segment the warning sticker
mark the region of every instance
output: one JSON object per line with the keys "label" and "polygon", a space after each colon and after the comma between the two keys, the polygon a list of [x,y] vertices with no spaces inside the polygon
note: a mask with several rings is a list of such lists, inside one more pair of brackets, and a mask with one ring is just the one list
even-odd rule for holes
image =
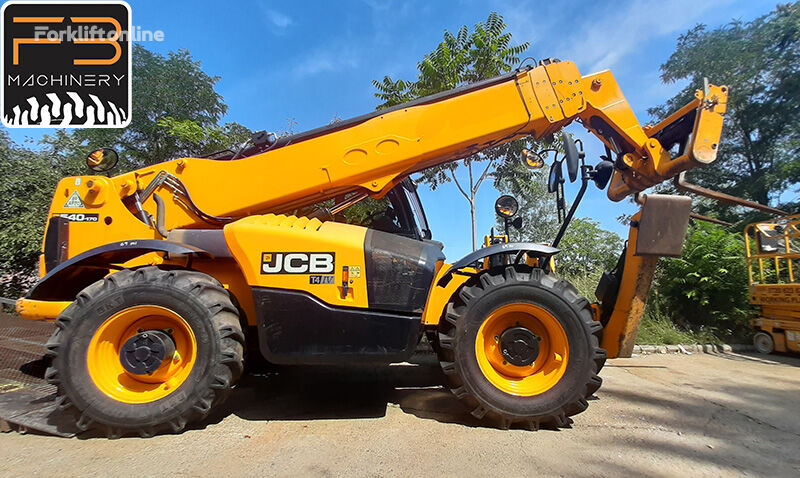
{"label": "warning sticker", "polygon": [[64,205],[63,208],[83,208],[85,207],[79,195],[77,190],[72,193],[72,194]]}

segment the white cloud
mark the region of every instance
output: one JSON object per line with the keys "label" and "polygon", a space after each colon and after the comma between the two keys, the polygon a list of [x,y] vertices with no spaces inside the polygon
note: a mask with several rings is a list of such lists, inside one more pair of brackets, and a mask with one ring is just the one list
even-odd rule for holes
{"label": "white cloud", "polygon": [[[715,0],[699,2],[695,0],[647,0],[613,3],[600,2],[594,6],[573,4],[569,5],[559,4],[559,8],[547,7],[533,3],[518,3],[501,9],[517,41],[531,41],[534,52],[573,61],[586,73],[615,67],[626,57],[640,48],[650,40],[666,35],[684,31],[702,20],[704,13],[721,5],[731,3],[731,0]],[[582,12],[579,17],[574,12]]]}
{"label": "white cloud", "polygon": [[312,51],[291,68],[291,74],[296,77],[305,77],[327,72],[335,72],[358,66],[359,62],[359,54],[355,49],[348,47],[322,47]]}
{"label": "white cloud", "polygon": [[280,30],[286,29],[288,27],[294,24],[293,19],[289,16],[285,14],[269,8],[265,5],[261,3],[261,9],[266,18],[272,26]]}

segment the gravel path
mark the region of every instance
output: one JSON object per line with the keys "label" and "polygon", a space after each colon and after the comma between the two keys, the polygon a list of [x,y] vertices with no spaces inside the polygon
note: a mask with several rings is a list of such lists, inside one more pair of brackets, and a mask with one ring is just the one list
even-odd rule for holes
{"label": "gravel path", "polygon": [[371,369],[293,369],[247,378],[226,405],[205,423],[180,435],[159,436],[151,439],[60,438],[15,432],[0,434],[0,475],[191,476],[371,476],[375,475],[514,476],[533,474],[572,476],[677,475],[706,476],[735,475],[800,476],[800,359],[786,356],[727,355],[658,355],[611,360],[602,372],[604,384],[586,412],[576,417],[572,429],[557,431],[496,430],[475,422],[448,393],[438,387],[440,374],[432,355],[420,355],[411,363]]}

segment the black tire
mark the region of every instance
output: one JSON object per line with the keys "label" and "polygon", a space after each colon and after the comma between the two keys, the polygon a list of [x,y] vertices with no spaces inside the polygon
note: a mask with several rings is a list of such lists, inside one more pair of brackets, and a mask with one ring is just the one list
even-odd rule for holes
{"label": "black tire", "polygon": [[[502,429],[517,423],[531,430],[538,430],[541,425],[563,427],[571,425],[570,416],[580,413],[588,407],[587,399],[597,391],[603,382],[598,373],[606,358],[606,351],[599,346],[601,324],[593,320],[589,302],[578,295],[577,290],[566,281],[557,279],[539,269],[509,266],[502,270],[492,269],[467,282],[459,291],[448,305],[445,316],[439,325],[440,362],[451,391],[469,407],[476,418],[492,417]],[[503,391],[491,383],[481,371],[475,351],[475,340],[483,321],[494,310],[502,306],[521,302],[534,304],[544,309],[557,319],[566,334],[570,355],[563,377],[547,391],[531,396],[516,396]]]}
{"label": "black tire", "polygon": [[753,339],[754,347],[756,351],[762,354],[770,354],[774,352],[774,340],[771,334],[766,332],[760,331],[755,334]]}
{"label": "black tire", "polygon": [[[94,283],[79,293],[76,299],[56,320],[57,328],[47,345],[53,364],[47,369],[46,378],[58,387],[58,401],[62,410],[74,410],[80,430],[98,429],[111,438],[135,433],[145,437],[162,432],[180,432],[188,424],[204,418],[214,406],[222,402],[238,380],[243,370],[243,351],[244,337],[237,312],[228,293],[216,279],[196,271],[162,270],[152,266],[135,270],[122,270]],[[153,305],[167,308],[178,314],[191,328],[196,340],[197,356],[187,379],[172,392],[162,398],[146,403],[127,403],[116,400],[102,393],[90,376],[87,365],[87,358],[90,341],[100,326],[116,312],[138,305]]]}

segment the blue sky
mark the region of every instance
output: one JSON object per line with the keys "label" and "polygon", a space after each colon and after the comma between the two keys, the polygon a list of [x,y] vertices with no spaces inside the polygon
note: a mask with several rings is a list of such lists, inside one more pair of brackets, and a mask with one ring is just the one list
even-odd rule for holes
{"label": "blue sky", "polygon": [[[418,60],[438,44],[445,29],[452,31],[485,19],[491,10],[503,15],[516,42],[530,42],[529,55],[539,59],[547,57],[573,60],[584,74],[611,68],[641,123],[647,122],[646,108],[664,102],[684,85],[663,85],[659,78],[659,65],[668,58],[679,35],[697,23],[718,26],[733,19],[750,20],[775,8],[775,1],[656,0],[614,2],[592,1],[445,1],[342,0],[334,2],[248,1],[130,1],[134,24],[144,29],[164,31],[165,41],[144,43],[147,48],[161,52],[186,48],[201,62],[205,71],[221,77],[217,88],[229,106],[226,121],[237,121],[254,130],[284,131],[291,120],[296,132],[327,124],[335,117],[347,118],[373,110],[378,103],[370,81],[390,74],[393,78],[414,78]],[[471,250],[468,204],[451,183],[432,191],[419,188],[436,239],[445,243],[448,259],[455,260]],[[602,192],[592,188],[576,213],[599,220],[604,227],[625,236],[627,232],[614,218],[636,210],[629,202],[611,203]],[[478,228],[480,237],[494,224],[493,203],[498,194],[485,182],[478,194]],[[588,162],[595,163],[602,150],[598,141],[576,124],[569,129],[585,142]],[[43,130],[11,129],[12,139],[39,138]],[[567,185],[567,199],[573,197],[576,189]]]}

